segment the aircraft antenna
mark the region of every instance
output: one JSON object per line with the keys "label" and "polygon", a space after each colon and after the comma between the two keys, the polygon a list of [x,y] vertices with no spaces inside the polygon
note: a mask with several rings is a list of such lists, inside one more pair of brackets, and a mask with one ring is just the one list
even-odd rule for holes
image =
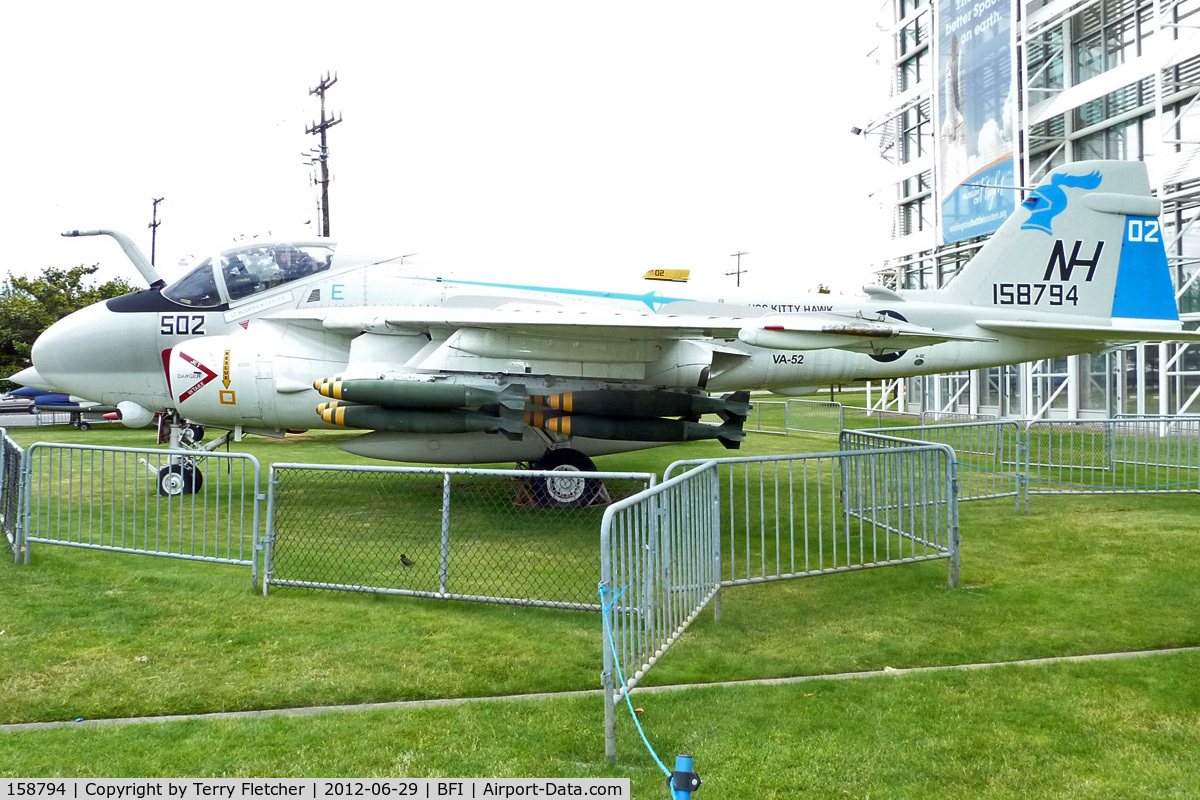
{"label": "aircraft antenna", "polygon": [[330,221],[328,188],[329,184],[327,130],[343,120],[339,112],[336,118],[326,116],[325,95],[328,89],[338,81],[336,73],[331,74],[327,72],[321,79],[317,86],[309,90],[309,95],[318,95],[320,102],[320,120],[306,128],[306,133],[319,136],[319,149],[312,159],[320,165],[321,180],[319,182],[321,186],[321,228],[318,235],[330,237]]}

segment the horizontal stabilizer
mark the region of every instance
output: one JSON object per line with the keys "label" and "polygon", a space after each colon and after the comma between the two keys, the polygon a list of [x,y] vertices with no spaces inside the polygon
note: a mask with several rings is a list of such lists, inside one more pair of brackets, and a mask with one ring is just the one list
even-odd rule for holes
{"label": "horizontal stabilizer", "polygon": [[982,320],[977,323],[979,327],[999,333],[1037,339],[1047,339],[1052,338],[1062,340],[1103,342],[1107,343],[1148,341],[1153,342],[1178,341],[1183,342],[1200,342],[1200,331],[1188,331],[1177,328],[1158,328],[1139,326],[1121,326],[1121,319],[1114,319],[1114,325],[1092,325],[1049,322]]}

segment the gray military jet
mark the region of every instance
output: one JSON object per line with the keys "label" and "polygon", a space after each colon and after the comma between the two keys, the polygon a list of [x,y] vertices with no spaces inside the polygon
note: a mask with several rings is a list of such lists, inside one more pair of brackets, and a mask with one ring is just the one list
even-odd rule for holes
{"label": "gray military jet", "polygon": [[[471,279],[390,258],[357,253],[349,246],[323,239],[241,245],[205,259],[179,280],[165,285],[130,242],[122,244],[152,288],[94,305],[58,321],[35,342],[32,367],[12,380],[116,405],[128,426],[146,425],[159,413],[176,445],[199,425],[228,431],[234,439],[248,433],[272,435],[315,428],[362,430],[342,448],[368,457],[423,463],[529,462],[541,469],[595,469],[590,457],[690,439],[715,439],[733,448],[741,440],[750,389],[798,396],[823,385],[988,367],[1094,351],[1120,342],[1200,339],[1181,325],[1166,259],[1158,200],[1152,197],[1144,164],[1096,160],[1060,166],[1039,185],[963,270],[942,290],[903,291],[868,285],[861,296],[803,295],[781,285],[768,292],[703,297],[686,284],[666,284],[667,289],[548,286],[535,281]],[[196,478],[175,476],[185,492],[199,486]]]}

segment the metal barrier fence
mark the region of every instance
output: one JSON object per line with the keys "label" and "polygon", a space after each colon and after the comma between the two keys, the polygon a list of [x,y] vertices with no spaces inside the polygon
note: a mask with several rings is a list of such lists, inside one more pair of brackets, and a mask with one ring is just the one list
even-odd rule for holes
{"label": "metal barrier fence", "polygon": [[790,399],[786,402],[785,419],[785,431],[794,432],[822,433],[836,435],[845,427],[845,411],[841,402],[831,401],[803,400]]}
{"label": "metal barrier fence", "polygon": [[21,464],[24,452],[7,434],[6,430],[0,428],[0,445],[4,449],[0,455],[0,529],[3,533],[3,543],[13,557],[14,562],[19,562],[21,553],[20,542],[20,519],[22,476]]}
{"label": "metal barrier fence", "polygon": [[845,413],[845,427],[854,428],[877,428],[894,426],[905,421],[911,421],[915,424],[919,420],[919,415],[905,411],[853,406],[846,405],[844,409]]}
{"label": "metal barrier fence", "polygon": [[610,764],[615,762],[615,704],[627,695],[714,598],[719,621],[720,560],[720,501],[716,463],[710,462],[606,508],[601,525],[601,569],[600,596],[603,600],[604,660],[602,679],[605,701],[605,729],[606,755]]}
{"label": "metal barrier fence", "polygon": [[[727,586],[804,577],[947,558],[950,586],[959,584],[959,541],[956,468],[952,449],[932,444],[835,453],[716,459],[721,476],[722,537],[728,545],[723,555],[722,586]],[[674,462],[664,473],[664,481],[681,469],[708,462],[693,460]]]}
{"label": "metal barrier fence", "polygon": [[1036,420],[1023,427],[1013,420],[988,422],[899,427],[871,430],[843,431],[839,439],[842,450],[897,445],[908,442],[936,442],[952,446],[959,465],[960,501],[1014,496],[1018,511],[1023,503],[1027,511],[1029,495],[1077,493],[1175,493],[1200,491],[1200,416],[1146,417],[1120,416],[1113,419]]}
{"label": "metal barrier fence", "polygon": [[839,448],[847,451],[908,445],[916,443],[945,445],[952,448],[957,463],[958,497],[960,501],[997,498],[1013,496],[1019,510],[1024,479],[1023,471],[1025,443],[1019,422],[1010,421],[970,422],[928,426],[909,426],[862,430],[844,430],[839,437]]}
{"label": "metal barrier fence", "polygon": [[751,400],[751,412],[744,424],[744,431],[782,435],[787,435],[788,431],[787,420],[787,402],[772,400]]}
{"label": "metal barrier fence", "polygon": [[562,472],[300,464],[275,464],[270,471],[263,591],[284,586],[536,606],[598,610],[596,537],[607,501],[635,494],[657,482],[650,473],[571,472],[569,480],[586,480],[593,504],[568,508],[545,508],[538,504],[529,487],[538,476],[564,479]]}
{"label": "metal barrier fence", "polygon": [[1027,456],[1025,468],[1029,494],[1094,493],[1171,493],[1200,491],[1200,417],[1123,417],[1107,420],[1041,420],[1030,423],[1025,430]]}
{"label": "metal barrier fence", "polygon": [[257,460],[246,454],[36,443],[25,454],[23,466],[25,484],[23,542],[27,564],[32,542],[251,566],[253,582],[257,582],[257,540],[260,494],[260,469]]}
{"label": "metal barrier fence", "polygon": [[920,412],[919,424],[924,425],[932,423],[975,422],[988,422],[999,421],[998,414],[939,411],[927,410]]}

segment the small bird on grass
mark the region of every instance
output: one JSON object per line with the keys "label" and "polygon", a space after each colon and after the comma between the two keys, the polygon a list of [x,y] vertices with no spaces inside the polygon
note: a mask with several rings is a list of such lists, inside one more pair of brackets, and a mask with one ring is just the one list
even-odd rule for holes
{"label": "small bird on grass", "polygon": [[406,554],[402,553],[400,559],[403,566],[408,567],[414,566],[416,562],[408,557]]}

